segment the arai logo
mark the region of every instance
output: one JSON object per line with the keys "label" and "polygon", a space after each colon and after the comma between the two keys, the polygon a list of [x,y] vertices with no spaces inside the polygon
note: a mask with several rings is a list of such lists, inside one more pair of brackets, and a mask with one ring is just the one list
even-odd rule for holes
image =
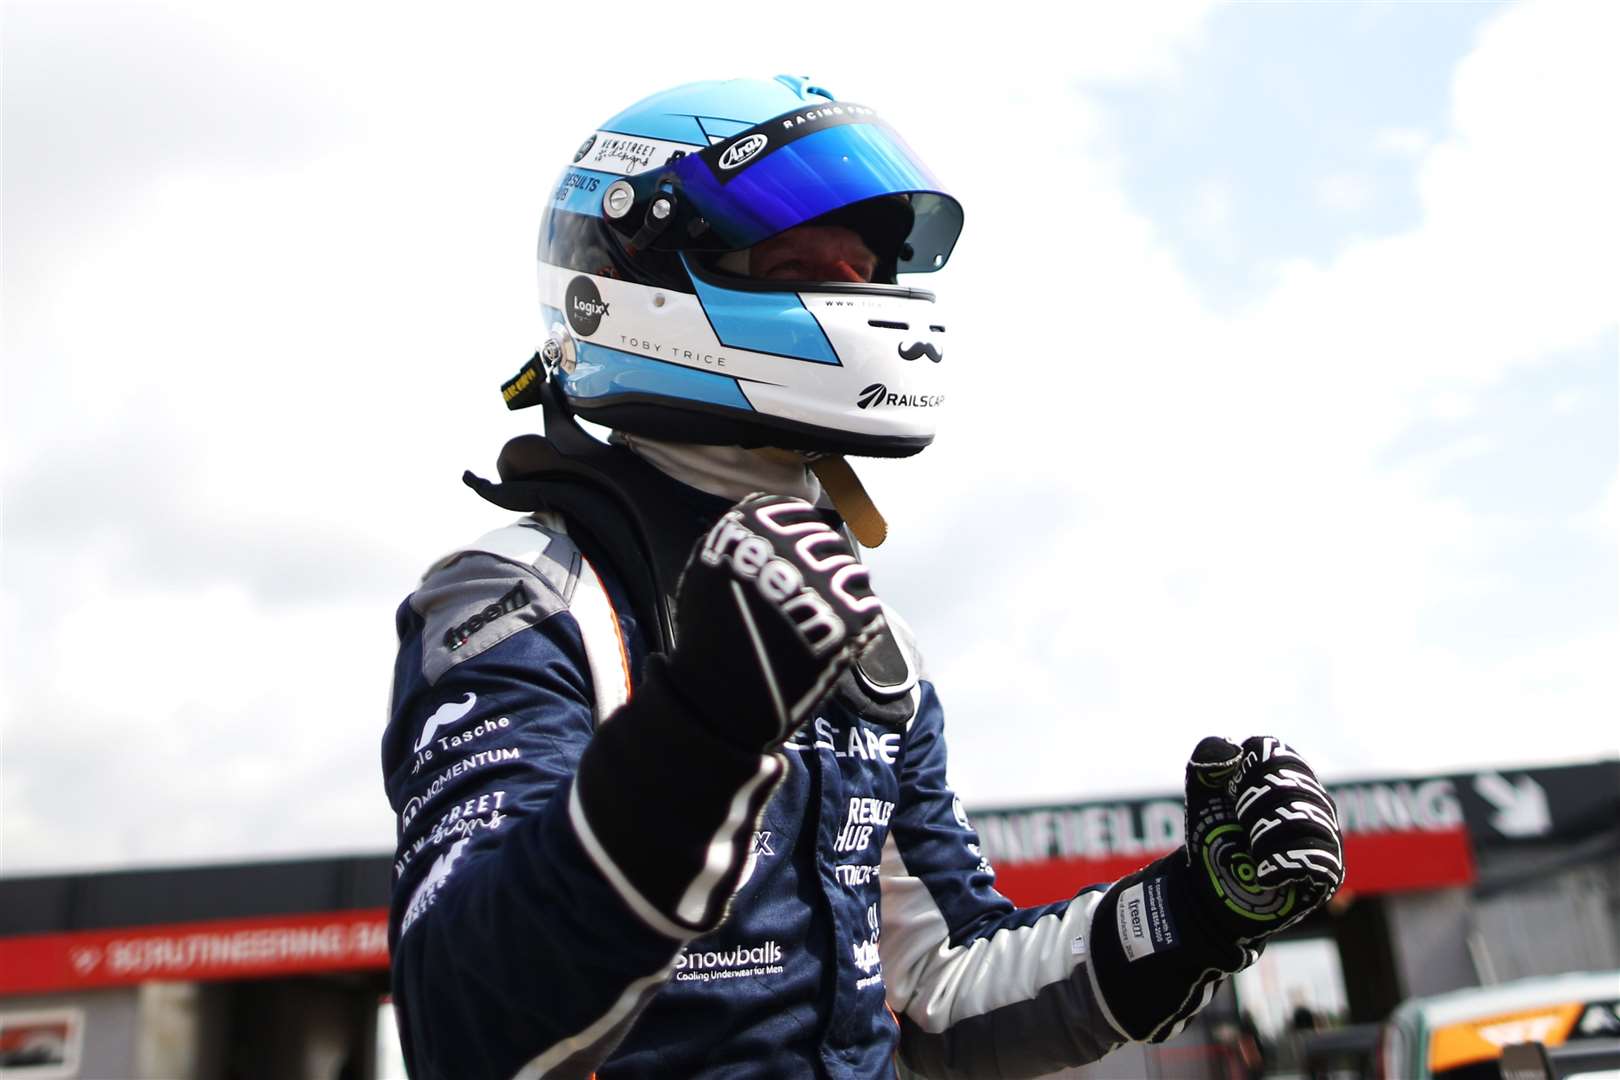
{"label": "arai logo", "polygon": [[758,155],[768,143],[768,137],[762,133],[756,133],[731,145],[720,157],[718,164],[721,170],[730,170],[739,167]]}

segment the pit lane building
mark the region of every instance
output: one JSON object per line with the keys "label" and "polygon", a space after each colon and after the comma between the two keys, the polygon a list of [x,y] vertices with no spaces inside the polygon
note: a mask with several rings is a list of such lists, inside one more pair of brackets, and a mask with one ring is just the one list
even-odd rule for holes
{"label": "pit lane building", "polygon": [[[391,1074],[386,932],[391,855],[0,879],[0,1078],[109,1077],[359,1080]],[[1336,945],[1350,1022],[1380,1021],[1403,998],[1537,974],[1620,967],[1620,764],[1620,759],[1574,765],[1330,783],[1347,836],[1347,892],[1289,935]],[[1004,892],[1022,905],[1067,897],[1082,883],[1114,879],[1180,843],[1180,796],[1165,795],[1049,806],[982,808],[971,815]],[[1203,1026],[1164,1048],[1124,1048],[1100,1070],[1077,1070],[1074,1075],[1213,1076],[1222,1063],[1210,1027],[1233,1015],[1231,994],[1221,995]]]}

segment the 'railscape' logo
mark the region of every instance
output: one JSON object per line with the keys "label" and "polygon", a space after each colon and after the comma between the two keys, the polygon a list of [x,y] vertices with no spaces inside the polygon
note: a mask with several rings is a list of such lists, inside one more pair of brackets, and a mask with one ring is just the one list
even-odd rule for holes
{"label": "'railscape' logo", "polygon": [[937,407],[943,404],[943,395],[915,395],[891,393],[883,383],[873,383],[862,389],[856,404],[861,410],[883,406],[895,406],[919,408]]}

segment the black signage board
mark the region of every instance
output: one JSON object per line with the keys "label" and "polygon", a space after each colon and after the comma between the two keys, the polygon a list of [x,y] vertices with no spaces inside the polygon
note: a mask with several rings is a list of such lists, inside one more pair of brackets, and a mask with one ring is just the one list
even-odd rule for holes
{"label": "black signage board", "polygon": [[[1492,769],[1438,775],[1330,781],[1326,784],[1337,804],[1346,834],[1453,830],[1463,825],[1477,850],[1510,845],[1573,841],[1620,828],[1620,759],[1569,765]],[[1002,853],[1034,857],[1055,854],[1100,857],[1161,849],[1179,835],[1179,794],[1166,793],[1148,796],[1078,801],[1074,803],[986,807],[974,813],[975,824]]]}
{"label": "black signage board", "polygon": [[[1574,841],[1620,827],[1620,759],[1581,764],[1486,770],[1448,775],[1440,778],[1450,783],[1459,802],[1465,824],[1476,847],[1488,848],[1514,844]],[[1328,784],[1338,798],[1339,790],[1355,788],[1355,784]],[[1409,780],[1392,783],[1422,783]]]}

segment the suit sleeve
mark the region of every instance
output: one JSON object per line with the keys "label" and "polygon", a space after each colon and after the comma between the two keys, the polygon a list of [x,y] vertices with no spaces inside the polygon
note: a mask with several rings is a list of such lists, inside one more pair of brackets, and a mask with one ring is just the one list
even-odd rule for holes
{"label": "suit sleeve", "polygon": [[1128,1039],[1109,1016],[1088,962],[1093,916],[1105,894],[1099,886],[1066,901],[1020,910],[995,890],[993,873],[960,802],[947,783],[942,710],[931,685],[923,681],[918,710],[909,730],[901,770],[901,798],[884,852],[882,951],[890,1004],[901,1026],[901,1056],[908,1067],[930,1078],[1038,1076],[1097,1059]]}
{"label": "suit sleeve", "polygon": [[631,700],[593,731],[593,690],[581,632],[568,604],[579,583],[578,554],[560,535],[538,537],[541,554],[504,542],[442,561],[401,608],[396,621],[400,642],[382,757],[385,785],[397,819],[398,839],[390,930],[394,995],[404,1049],[414,1077],[588,1076],[611,1051],[668,975],[683,943],[721,922],[745,860],[752,824],[783,770],[781,758],[742,751],[714,737],[666,686],[655,662]]}

